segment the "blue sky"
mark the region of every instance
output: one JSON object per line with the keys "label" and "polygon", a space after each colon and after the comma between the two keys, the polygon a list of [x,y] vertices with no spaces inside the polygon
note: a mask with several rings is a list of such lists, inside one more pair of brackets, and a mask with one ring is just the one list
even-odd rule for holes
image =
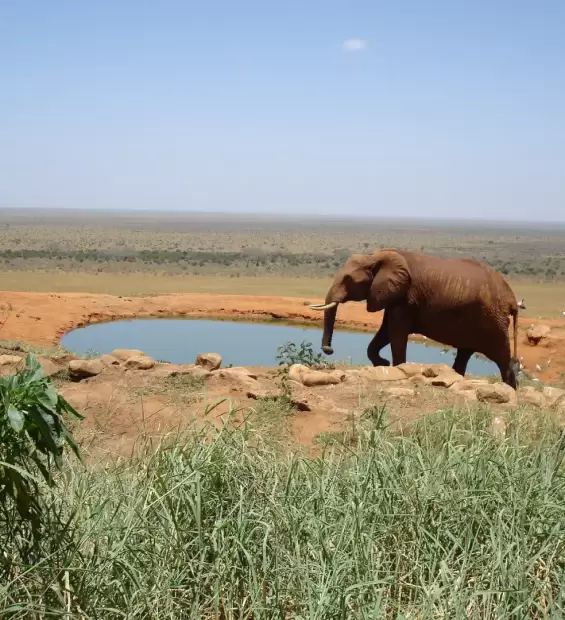
{"label": "blue sky", "polygon": [[561,0],[429,0],[289,0],[278,2],[259,0],[95,0],[5,0],[0,3],[0,206],[180,209],[222,211],[357,214],[381,216],[452,216],[506,219],[565,220],[565,2]]}

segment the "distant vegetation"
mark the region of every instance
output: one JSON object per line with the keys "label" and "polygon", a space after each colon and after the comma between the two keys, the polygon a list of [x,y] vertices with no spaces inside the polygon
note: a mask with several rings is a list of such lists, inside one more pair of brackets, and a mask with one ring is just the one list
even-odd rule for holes
{"label": "distant vegetation", "polygon": [[228,221],[202,216],[196,219],[180,216],[178,220],[153,218],[110,218],[106,213],[103,220],[97,221],[92,217],[70,214],[63,220],[45,215],[36,221],[14,216],[13,222],[4,214],[0,220],[0,268],[7,270],[58,270],[68,272],[109,273],[154,273],[176,275],[227,275],[234,277],[271,275],[293,277],[327,277],[334,273],[352,252],[368,252],[383,247],[396,247],[432,253],[442,256],[477,258],[511,277],[552,281],[565,279],[565,230],[488,227],[463,228],[392,222],[326,222],[235,219]]}

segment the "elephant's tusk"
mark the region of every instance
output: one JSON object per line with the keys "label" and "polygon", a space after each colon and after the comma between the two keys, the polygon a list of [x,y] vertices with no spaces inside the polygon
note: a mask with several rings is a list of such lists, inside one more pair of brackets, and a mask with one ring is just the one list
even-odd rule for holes
{"label": "elephant's tusk", "polygon": [[323,311],[331,309],[337,306],[339,304],[336,302],[329,302],[331,303],[315,305],[317,304],[314,304],[309,306],[310,308],[314,310]]}

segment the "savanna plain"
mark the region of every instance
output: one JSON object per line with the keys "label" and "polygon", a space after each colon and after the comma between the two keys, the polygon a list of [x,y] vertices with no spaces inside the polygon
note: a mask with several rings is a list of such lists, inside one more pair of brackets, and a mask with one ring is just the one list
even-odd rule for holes
{"label": "savanna plain", "polygon": [[[353,220],[133,212],[0,210],[0,358],[0,597],[0,618],[110,618],[311,619],[562,618],[565,612],[565,381],[565,226],[388,220]],[[322,358],[310,347],[282,348],[279,368],[218,369],[172,365],[160,360],[148,369],[126,359],[77,355],[57,345],[62,329],[118,315],[125,306],[132,315],[193,306],[204,311],[258,312],[266,306],[289,318],[309,318],[303,304],[322,298],[333,275],[352,252],[366,252],[387,246],[441,255],[477,258],[504,273],[527,308],[521,314],[522,331],[531,323],[551,325],[551,332],[534,348],[521,330],[519,348],[546,372],[524,375],[516,397],[497,387],[498,376],[467,381],[468,394],[445,374],[404,375],[396,381],[373,381],[369,370]],[[341,380],[317,386],[290,381],[289,366],[294,362]],[[91,368],[92,374],[77,376],[78,368]]]}

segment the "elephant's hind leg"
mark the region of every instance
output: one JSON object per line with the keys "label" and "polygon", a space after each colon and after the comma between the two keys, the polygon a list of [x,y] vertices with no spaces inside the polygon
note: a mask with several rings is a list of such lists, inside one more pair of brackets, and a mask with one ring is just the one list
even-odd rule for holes
{"label": "elephant's hind leg", "polygon": [[514,389],[517,389],[516,366],[517,366],[516,361],[511,359],[510,343],[508,337],[496,342],[496,347],[492,347],[492,349],[489,353],[485,353],[498,367],[501,375],[502,381]]}
{"label": "elephant's hind leg", "polygon": [[380,351],[390,343],[388,329],[388,321],[387,312],[385,311],[382,324],[368,346],[367,353],[369,359],[374,366],[389,366],[390,364],[389,360],[380,356]]}
{"label": "elephant's hind leg", "polygon": [[474,352],[472,349],[457,349],[457,354],[453,366],[453,370],[459,374],[465,376],[467,365]]}

